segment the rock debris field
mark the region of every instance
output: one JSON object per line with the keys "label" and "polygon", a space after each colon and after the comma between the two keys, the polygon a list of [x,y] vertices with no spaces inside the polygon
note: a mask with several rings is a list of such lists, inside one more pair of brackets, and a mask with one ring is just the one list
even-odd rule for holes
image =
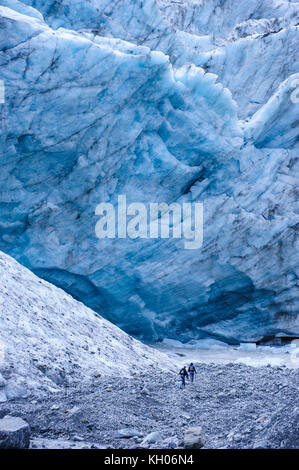
{"label": "rock debris field", "polygon": [[46,397],[39,396],[38,392],[26,398],[16,398],[0,405],[0,419],[7,415],[22,417],[30,425],[30,448],[187,448],[186,436],[189,428],[202,427],[202,433],[198,447],[209,448],[298,448],[299,443],[298,420],[298,370],[284,367],[264,367],[256,368],[241,364],[230,363],[225,365],[205,364],[197,364],[198,373],[193,384],[187,381],[185,390],[181,390],[179,376],[173,373],[153,372],[133,375],[132,378],[99,376],[86,383],[78,382]]}

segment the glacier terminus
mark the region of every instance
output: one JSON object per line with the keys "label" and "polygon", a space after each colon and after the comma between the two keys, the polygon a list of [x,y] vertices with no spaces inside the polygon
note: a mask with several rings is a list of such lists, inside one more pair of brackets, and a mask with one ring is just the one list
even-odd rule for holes
{"label": "glacier terminus", "polygon": [[[209,0],[124,0],[120,2],[101,0],[0,0],[0,84],[0,249],[40,277],[56,285],[128,333],[146,342],[155,342],[165,338],[186,342],[208,338],[230,343],[255,342],[274,337],[298,337],[298,125],[299,119],[298,2],[281,0]],[[94,229],[100,217],[94,212],[100,203],[116,207],[119,195],[125,195],[127,204],[139,203],[148,208],[150,204],[203,205],[203,239],[196,250],[184,248],[185,237],[144,237],[134,224],[134,237],[97,237]],[[175,232],[176,225],[169,221],[169,228]]]}

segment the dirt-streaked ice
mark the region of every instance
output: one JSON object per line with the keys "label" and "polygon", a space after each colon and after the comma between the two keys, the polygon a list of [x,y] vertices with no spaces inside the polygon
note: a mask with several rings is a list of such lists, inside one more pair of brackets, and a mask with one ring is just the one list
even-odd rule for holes
{"label": "dirt-streaked ice", "polygon": [[[102,0],[25,1],[6,0],[1,2],[0,77],[5,83],[5,103],[0,106],[2,131],[0,137],[0,248],[41,277],[57,285],[129,333],[146,341],[154,341],[167,337],[184,341],[211,337],[237,344],[279,334],[298,336],[298,258],[296,188],[298,169],[298,126],[299,104],[293,100],[298,75],[298,3],[279,0],[241,2],[237,0],[186,1],[156,0],[109,2]],[[120,194],[126,195],[127,202],[204,203],[203,246],[198,250],[185,250],[183,239],[97,239],[95,209],[100,202],[116,203]]]}

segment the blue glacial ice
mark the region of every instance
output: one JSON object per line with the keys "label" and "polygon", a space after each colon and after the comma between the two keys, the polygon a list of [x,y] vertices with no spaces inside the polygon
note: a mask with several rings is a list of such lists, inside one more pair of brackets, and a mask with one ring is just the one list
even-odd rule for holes
{"label": "blue glacial ice", "polygon": [[[296,45],[298,41],[298,3],[275,0],[242,2],[233,0],[187,1],[156,0],[112,2],[101,0],[64,0],[58,3],[53,0],[0,0],[0,78],[5,84],[5,103],[0,105],[1,132],[0,143],[0,248],[40,276],[59,286],[128,332],[148,341],[166,337],[182,341],[211,337],[232,342],[253,341],[275,334],[298,335],[298,264],[296,190],[298,170],[298,126],[299,104],[293,99],[299,79]],[[126,194],[128,202],[204,202],[204,242],[200,251],[184,250],[184,240],[164,239],[97,239],[95,207],[102,201],[116,203],[119,194]]]}

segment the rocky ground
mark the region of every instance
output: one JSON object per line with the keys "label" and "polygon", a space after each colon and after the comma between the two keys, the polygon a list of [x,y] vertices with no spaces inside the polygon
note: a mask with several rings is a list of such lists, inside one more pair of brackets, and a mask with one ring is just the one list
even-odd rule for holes
{"label": "rocky ground", "polygon": [[78,383],[45,398],[34,396],[12,400],[0,405],[0,418],[6,415],[19,416],[29,423],[31,430],[31,447],[36,448],[93,448],[137,448],[141,447],[164,448],[183,447],[184,430],[194,426],[202,426],[206,448],[299,448],[298,411],[298,370],[284,367],[265,367],[255,368],[242,364],[231,364],[226,365],[202,364],[198,366],[198,373],[194,385],[187,381],[186,389],[181,391],[179,377],[172,373],[147,373],[135,375],[132,379],[102,376],[97,377],[90,383]]}

